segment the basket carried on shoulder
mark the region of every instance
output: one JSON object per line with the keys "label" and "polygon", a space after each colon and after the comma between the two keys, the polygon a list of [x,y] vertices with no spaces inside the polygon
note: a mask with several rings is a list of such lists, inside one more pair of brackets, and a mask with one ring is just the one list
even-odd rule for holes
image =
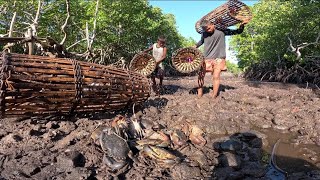
{"label": "basket carried on shoulder", "polygon": [[213,23],[215,24],[216,28],[221,30],[225,29],[230,26],[234,25],[243,21],[244,20],[251,20],[252,18],[252,14],[249,7],[247,5],[240,1],[236,0],[229,0],[229,1],[223,4],[212,11],[206,15],[196,22],[195,27],[195,28],[198,33],[202,33],[202,29],[200,25],[203,20],[208,20]]}
{"label": "basket carried on shoulder", "polygon": [[201,51],[200,52],[197,48],[189,47],[187,48],[181,48],[175,51],[172,55],[172,63],[176,70],[182,73],[190,73],[200,69],[202,63],[204,59],[204,57]]}
{"label": "basket carried on shoulder", "polygon": [[147,53],[139,53],[135,55],[131,61],[129,67],[129,69],[142,75],[147,76],[151,75],[151,74],[156,68],[156,62],[152,55],[151,55]]}

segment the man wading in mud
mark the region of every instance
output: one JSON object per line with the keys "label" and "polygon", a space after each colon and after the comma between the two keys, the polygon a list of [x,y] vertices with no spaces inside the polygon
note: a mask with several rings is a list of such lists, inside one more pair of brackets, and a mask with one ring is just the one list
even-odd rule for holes
{"label": "man wading in mud", "polygon": [[[165,46],[166,40],[164,36],[159,36],[157,42],[158,43],[155,43],[150,47],[146,50],[144,51],[145,53],[151,51],[152,49],[152,54],[156,61],[156,68],[154,72],[150,75],[152,82],[152,87],[154,91],[158,94],[159,94],[159,90],[162,88],[162,84],[164,76],[164,66],[162,62],[163,62],[166,57],[167,51],[167,47]],[[157,88],[156,82],[155,78],[158,77],[160,81],[159,84],[159,88]]]}
{"label": "man wading in mud", "polygon": [[206,72],[211,72],[213,77],[213,93],[211,94],[213,98],[217,97],[220,84],[220,75],[221,71],[227,71],[226,62],[226,54],[225,35],[233,35],[243,33],[244,25],[248,23],[248,20],[243,21],[238,29],[234,30],[228,29],[221,30],[215,29],[215,25],[211,22],[207,20],[203,20],[200,25],[203,30],[201,40],[193,47],[197,48],[204,44],[204,54],[205,60],[202,65],[202,66],[198,75],[198,96],[201,97],[203,96],[203,91],[204,79]]}

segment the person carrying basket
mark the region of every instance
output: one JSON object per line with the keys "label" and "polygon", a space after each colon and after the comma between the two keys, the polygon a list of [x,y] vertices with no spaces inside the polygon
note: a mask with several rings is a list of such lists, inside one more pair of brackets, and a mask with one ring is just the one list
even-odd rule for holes
{"label": "person carrying basket", "polygon": [[[167,48],[165,44],[166,42],[166,38],[163,36],[159,36],[157,42],[155,43],[147,49],[142,52],[146,53],[152,50],[152,54],[154,58],[156,61],[156,67],[155,69],[150,76],[150,77],[152,81],[152,86],[153,90],[157,93],[159,93],[159,91],[162,87],[163,80],[164,76],[164,66],[163,61],[165,60],[167,53]],[[159,83],[159,89],[157,87],[155,77],[159,78],[160,82]]]}
{"label": "person carrying basket", "polygon": [[242,21],[239,28],[235,30],[229,29],[220,30],[216,29],[214,23],[210,22],[211,21],[205,19],[199,24],[203,30],[201,36],[201,40],[195,45],[193,47],[197,48],[204,44],[204,54],[205,62],[204,60],[198,75],[198,96],[201,97],[203,96],[203,91],[204,79],[206,72],[211,72],[213,79],[213,93],[211,94],[213,98],[217,97],[220,84],[220,77],[221,71],[227,71],[226,62],[226,51],[225,36],[229,35],[233,35],[242,33],[244,29],[244,25],[248,23],[250,19]]}

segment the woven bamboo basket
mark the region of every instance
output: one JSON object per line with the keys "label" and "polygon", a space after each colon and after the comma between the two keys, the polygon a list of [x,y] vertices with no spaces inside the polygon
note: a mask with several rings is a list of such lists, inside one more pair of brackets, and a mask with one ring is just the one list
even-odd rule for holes
{"label": "woven bamboo basket", "polygon": [[121,109],[129,105],[142,103],[149,97],[150,91],[150,86],[147,78],[137,73],[116,68],[69,59],[53,58],[38,56],[18,54],[9,54],[3,53],[0,58],[0,114],[2,117],[17,116],[29,116],[76,113],[105,111]]}
{"label": "woven bamboo basket", "polygon": [[190,73],[200,69],[201,65],[202,61],[203,63],[204,58],[203,54],[197,48],[189,47],[187,48],[181,48],[176,50],[172,55],[172,63],[176,70],[182,73]]}
{"label": "woven bamboo basket", "polygon": [[129,67],[130,70],[138,73],[144,76],[149,76],[155,70],[156,66],[156,62],[152,55],[151,55],[147,53],[139,53],[135,55],[131,61]]}
{"label": "woven bamboo basket", "polygon": [[244,20],[251,20],[252,18],[252,14],[250,9],[247,5],[240,1],[236,0],[229,0],[229,1],[223,4],[212,11],[206,15],[196,22],[195,27],[195,28],[198,33],[202,33],[202,29],[200,25],[203,20],[208,20],[213,23],[215,24],[216,28],[222,30],[239,23],[243,21]]}

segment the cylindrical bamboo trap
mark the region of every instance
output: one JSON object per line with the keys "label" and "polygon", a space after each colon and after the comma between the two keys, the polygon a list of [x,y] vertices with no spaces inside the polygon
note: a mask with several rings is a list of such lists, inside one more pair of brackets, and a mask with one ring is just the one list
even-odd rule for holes
{"label": "cylindrical bamboo trap", "polygon": [[156,62],[152,55],[151,55],[147,53],[139,53],[135,55],[131,61],[129,67],[129,69],[142,75],[147,76],[151,75],[151,73],[155,70],[156,66]]}
{"label": "cylindrical bamboo trap", "polygon": [[204,57],[201,51],[196,48],[190,47],[186,48],[180,48],[173,52],[172,57],[172,63],[176,70],[182,73],[190,73],[200,69],[202,63],[204,59]]}
{"label": "cylindrical bamboo trap", "polygon": [[0,58],[0,114],[2,117],[31,115],[29,116],[91,112],[117,110],[121,109],[129,105],[142,103],[150,96],[150,86],[147,78],[137,73],[116,68],[69,59],[53,58],[39,56],[19,54],[11,54],[3,53]]}
{"label": "cylindrical bamboo trap", "polygon": [[216,28],[222,30],[239,23],[243,21],[244,20],[251,20],[252,18],[252,14],[250,9],[247,5],[242,2],[238,0],[230,0],[215,9],[201,18],[201,19],[196,22],[195,27],[195,28],[198,33],[202,33],[202,29],[200,25],[203,20],[208,20],[213,23],[215,24]]}

